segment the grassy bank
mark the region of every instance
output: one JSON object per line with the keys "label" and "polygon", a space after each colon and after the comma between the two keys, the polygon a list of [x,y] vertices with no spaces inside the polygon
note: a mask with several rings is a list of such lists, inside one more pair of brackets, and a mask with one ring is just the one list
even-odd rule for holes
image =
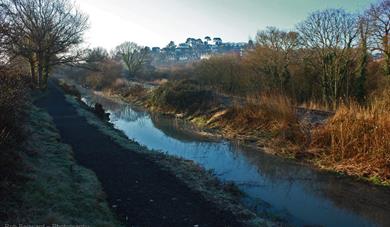
{"label": "grassy bank", "polygon": [[94,173],[76,164],[70,147],[60,142],[60,137],[49,115],[45,112],[31,105],[31,109],[26,126],[28,137],[21,147],[18,148],[18,152],[23,160],[24,170],[20,172],[27,180],[20,186],[15,194],[17,200],[9,199],[2,207],[8,215],[2,222],[6,224],[84,224],[92,226],[118,226],[119,224],[111,212],[105,199],[105,195]]}

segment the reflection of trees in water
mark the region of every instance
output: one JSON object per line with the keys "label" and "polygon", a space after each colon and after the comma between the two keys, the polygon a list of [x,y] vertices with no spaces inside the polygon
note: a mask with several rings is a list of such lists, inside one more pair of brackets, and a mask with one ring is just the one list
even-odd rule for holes
{"label": "reflection of trees in water", "polygon": [[[150,116],[153,124],[155,128],[160,129],[166,136],[171,137],[180,141],[185,142],[205,142],[212,141],[205,136],[202,136],[194,132],[195,129],[193,124],[190,123],[181,119],[174,118],[163,116],[159,114],[151,114]],[[207,144],[198,144],[203,147]]]}
{"label": "reflection of trees in water", "polygon": [[96,95],[92,95],[87,97],[83,97],[83,101],[85,100],[86,104],[90,106],[92,106],[96,103],[98,103],[102,104],[105,110],[110,112],[113,115],[114,119],[122,119],[126,121],[131,121],[129,122],[137,121],[148,116],[147,112],[141,111],[136,111],[130,106],[126,104],[113,101],[104,97]]}
{"label": "reflection of trees in water", "polygon": [[[347,177],[325,176],[325,178],[311,185],[314,192],[329,199],[338,207],[344,208],[369,219],[381,226],[390,226],[390,189],[388,188],[380,187],[361,182],[356,181]],[[329,175],[325,173],[321,175]]]}
{"label": "reflection of trees in water", "polygon": [[384,226],[389,226],[390,222],[390,189],[366,184],[366,183],[356,181],[347,177],[338,177],[333,174],[317,171],[303,165],[256,151],[248,149],[243,152],[248,159],[250,163],[257,167],[259,174],[265,177],[272,184],[288,183],[286,187],[288,192],[292,185],[296,183],[302,185],[307,192],[329,201],[335,206],[352,212],[373,221],[379,225]]}
{"label": "reflection of trees in water", "polygon": [[[289,182],[291,184],[297,181],[312,181],[316,180],[316,174],[309,168],[305,168],[303,165],[295,163],[289,160],[281,158],[259,151],[255,149],[246,148],[238,145],[240,147],[231,150],[238,152],[245,155],[250,164],[257,167],[258,173],[265,178],[266,178],[269,183],[273,184],[277,184]],[[237,145],[232,144],[233,147]]]}
{"label": "reflection of trees in water", "polygon": [[130,106],[126,105],[122,105],[121,109],[114,112],[113,113],[115,117],[116,118],[121,119],[132,122],[137,121],[141,122],[141,119],[145,119],[148,115],[146,112],[140,111],[134,111]]}
{"label": "reflection of trees in water", "polygon": [[83,101],[89,106],[94,106],[95,103],[99,103],[99,104],[103,105],[104,109],[113,112],[120,111],[122,108],[123,106],[124,105],[110,100],[101,96],[94,95],[90,95],[82,98]]}

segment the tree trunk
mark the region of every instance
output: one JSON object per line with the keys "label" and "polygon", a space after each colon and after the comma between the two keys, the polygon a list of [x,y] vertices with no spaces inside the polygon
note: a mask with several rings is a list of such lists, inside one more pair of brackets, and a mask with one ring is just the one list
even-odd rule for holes
{"label": "tree trunk", "polygon": [[39,61],[38,64],[38,88],[42,89],[43,88],[42,84],[43,86],[43,68],[42,61]]}
{"label": "tree trunk", "polygon": [[30,61],[30,66],[31,80],[32,86],[35,87],[37,86],[36,81],[36,72],[35,63],[34,61]]}
{"label": "tree trunk", "polygon": [[47,88],[48,80],[50,70],[50,66],[49,68],[48,64],[46,64],[45,69],[43,80],[43,88],[45,89]]}
{"label": "tree trunk", "polygon": [[358,76],[356,88],[356,97],[359,102],[361,104],[365,102],[366,95],[365,86],[367,70],[368,58],[367,47],[363,43],[362,48],[362,55],[360,61],[358,72]]}
{"label": "tree trunk", "polygon": [[390,76],[390,54],[389,39],[390,35],[388,30],[387,30],[384,37],[383,42],[384,53],[385,67],[385,74],[386,76]]}
{"label": "tree trunk", "polygon": [[390,76],[390,56],[387,54],[385,54],[385,72],[386,76]]}

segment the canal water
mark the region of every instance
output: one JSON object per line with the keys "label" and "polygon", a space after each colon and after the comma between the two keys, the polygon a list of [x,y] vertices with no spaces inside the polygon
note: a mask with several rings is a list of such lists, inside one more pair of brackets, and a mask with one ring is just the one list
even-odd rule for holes
{"label": "canal water", "polygon": [[267,154],[259,150],[250,149],[222,140],[218,141],[200,137],[189,130],[188,124],[180,120],[159,115],[152,114],[127,104],[115,102],[96,95],[88,95],[82,99],[88,104],[101,103],[110,114],[110,120],[114,127],[124,132],[128,138],[156,151],[194,161],[208,170],[212,170],[221,181],[232,181],[246,194],[242,201],[245,206],[262,216],[281,220],[295,226],[390,226],[390,189],[374,186],[361,182],[357,182],[348,178],[316,170],[306,165]]}

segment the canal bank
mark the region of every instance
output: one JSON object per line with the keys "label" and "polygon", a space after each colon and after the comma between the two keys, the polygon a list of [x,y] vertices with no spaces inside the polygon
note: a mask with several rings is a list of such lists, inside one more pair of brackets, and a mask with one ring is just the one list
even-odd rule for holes
{"label": "canal bank", "polygon": [[390,196],[388,188],[379,187],[356,181],[350,178],[317,170],[303,164],[277,157],[255,150],[237,146],[227,141],[208,141],[196,135],[192,135],[182,128],[187,127],[179,120],[156,114],[152,114],[125,103],[120,103],[101,97],[90,94],[84,98],[87,103],[100,102],[111,114],[110,122],[118,129],[122,130],[128,137],[149,148],[180,157],[188,160],[192,160],[209,170],[213,171],[222,181],[233,181],[247,195],[242,201],[244,205],[263,216],[270,216],[274,218],[284,220],[295,225],[351,226],[387,226],[390,222],[388,215],[390,208],[388,203]]}

